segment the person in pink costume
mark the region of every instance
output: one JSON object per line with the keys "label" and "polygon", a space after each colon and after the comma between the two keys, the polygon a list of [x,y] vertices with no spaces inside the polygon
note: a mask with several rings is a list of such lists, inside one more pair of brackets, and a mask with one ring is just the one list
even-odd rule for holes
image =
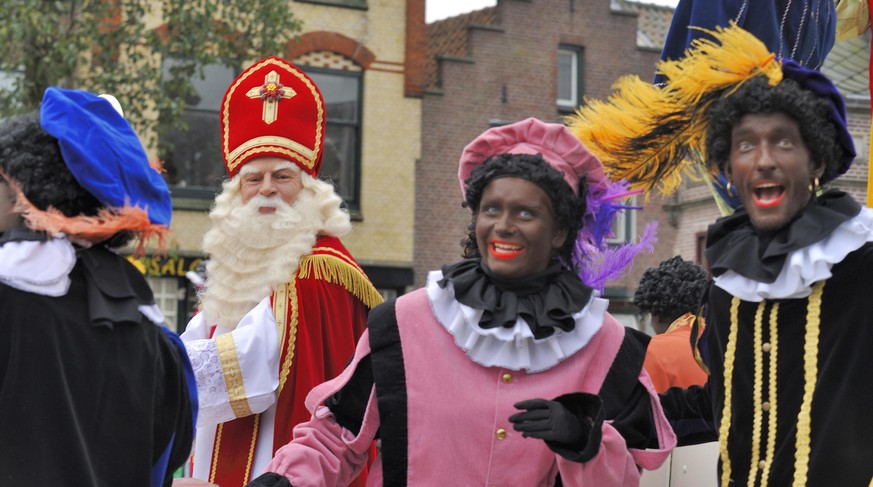
{"label": "person in pink costume", "polygon": [[345,486],[367,462],[367,448],[375,438],[381,440],[380,454],[370,468],[368,486],[490,485],[553,486],[559,477],[565,486],[626,486],[638,484],[641,468],[657,469],[672,449],[676,440],[662,413],[655,390],[642,368],[647,336],[623,326],[606,312],[608,303],[598,289],[607,277],[619,275],[636,252],[650,245],[651,231],[619,253],[608,251],[603,238],[618,208],[612,201],[626,195],[625,186],[606,180],[600,163],[564,126],[530,119],[486,131],[465,147],[458,169],[466,206],[473,213],[462,261],[430,273],[425,287],[380,305],[369,314],[367,333],[359,340],[355,356],[342,375],[313,389],[306,400],[313,419],[296,427],[293,441],[278,450],[266,473],[251,482],[249,486]]}

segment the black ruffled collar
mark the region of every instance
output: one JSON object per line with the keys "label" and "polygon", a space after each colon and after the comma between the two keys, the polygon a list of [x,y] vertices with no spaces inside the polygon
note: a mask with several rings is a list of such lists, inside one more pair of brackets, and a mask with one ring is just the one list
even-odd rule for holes
{"label": "black ruffled collar", "polygon": [[555,262],[542,273],[519,280],[506,280],[494,275],[482,264],[480,259],[468,259],[454,264],[442,266],[443,277],[437,284],[444,289],[448,282],[452,283],[456,300],[469,307],[483,311],[479,326],[486,329],[500,327],[512,328],[520,316],[528,323],[536,339],[541,339],[552,335],[556,327],[566,332],[574,330],[575,322],[572,315],[582,310],[591,299],[592,289],[585,285],[576,274]]}
{"label": "black ruffled collar", "polygon": [[90,321],[93,326],[103,326],[111,328],[116,324],[126,323],[133,324],[141,324],[142,317],[138,306],[148,306],[154,304],[153,294],[143,276],[125,259],[101,245],[78,251],[78,260],[84,275],[87,292]]}
{"label": "black ruffled collar", "polygon": [[30,241],[47,242],[50,238],[46,232],[31,230],[25,227],[14,227],[4,232],[0,232],[0,246],[10,242]]}
{"label": "black ruffled collar", "polygon": [[776,232],[759,233],[754,229],[745,208],[739,208],[734,214],[717,220],[708,230],[705,254],[714,276],[718,276],[729,270],[749,279],[764,283],[773,283],[782,269],[787,255],[792,251],[806,247],[827,237],[841,224],[859,214],[861,207],[850,195],[838,190],[831,190],[810,201],[792,222]]}

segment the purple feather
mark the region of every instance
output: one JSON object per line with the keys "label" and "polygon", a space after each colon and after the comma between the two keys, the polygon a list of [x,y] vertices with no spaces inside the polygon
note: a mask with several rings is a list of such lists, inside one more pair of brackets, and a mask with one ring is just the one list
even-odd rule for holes
{"label": "purple feather", "polygon": [[591,188],[587,198],[587,205],[582,227],[578,235],[573,257],[573,261],[583,282],[602,293],[607,282],[620,277],[630,270],[635,256],[644,251],[652,252],[656,236],[657,223],[649,223],[637,243],[630,243],[612,247],[605,242],[607,238],[613,236],[612,228],[617,212],[621,210],[635,210],[641,207],[623,204],[621,201],[641,191],[628,191],[627,181],[612,182],[607,180],[600,185]]}

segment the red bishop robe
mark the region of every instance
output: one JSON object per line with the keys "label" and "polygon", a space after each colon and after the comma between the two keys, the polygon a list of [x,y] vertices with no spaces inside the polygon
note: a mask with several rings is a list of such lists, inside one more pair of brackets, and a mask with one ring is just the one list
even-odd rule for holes
{"label": "red bishop robe", "polygon": [[199,424],[195,445],[194,476],[227,487],[241,486],[260,474],[275,451],[291,440],[294,426],[311,418],[303,400],[313,387],[340,374],[354,353],[356,342],[365,329],[368,310],[383,300],[358,264],[336,237],[319,236],[311,253],[303,258],[293,278],[250,312],[234,330],[222,330],[202,336],[207,327],[202,316],[194,318],[183,335],[198,376],[198,388],[202,390],[205,414]]}

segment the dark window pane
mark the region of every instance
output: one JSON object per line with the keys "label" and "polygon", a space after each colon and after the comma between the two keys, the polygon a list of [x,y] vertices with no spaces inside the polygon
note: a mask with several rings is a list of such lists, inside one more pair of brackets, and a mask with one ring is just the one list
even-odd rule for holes
{"label": "dark window pane", "polygon": [[161,144],[167,147],[172,146],[173,150],[166,153],[164,157],[165,175],[169,185],[186,188],[201,187],[212,189],[217,188],[226,173],[222,154],[217,111],[187,110],[182,117],[188,126],[188,131],[174,130],[161,139]]}
{"label": "dark window pane", "polygon": [[574,89],[573,83],[574,77],[574,53],[562,50],[558,54],[558,99],[561,101],[569,101],[575,99],[573,91]]}
{"label": "dark window pane", "polygon": [[358,194],[360,163],[360,157],[361,73],[317,68],[304,68],[307,73],[320,89],[325,100],[327,121],[326,136],[321,174],[320,178],[331,182],[350,209],[358,209]]}
{"label": "dark window pane", "polygon": [[341,76],[317,72],[309,74],[321,91],[325,99],[328,121],[345,121],[357,124],[359,109],[359,77]]}
{"label": "dark window pane", "polygon": [[[218,116],[223,95],[235,76],[234,70],[224,65],[211,65],[204,67],[203,78],[196,74],[191,79],[197,94],[186,100],[188,106],[181,119],[188,125],[187,130],[173,130],[160,139],[160,149],[166,171],[165,176],[169,185],[178,188],[206,189],[213,190],[217,188],[226,173],[221,149]],[[169,58],[164,62],[162,68],[165,76],[169,76],[170,70],[180,62],[176,59]],[[206,192],[204,198],[211,193]]]}
{"label": "dark window pane", "polygon": [[354,190],[356,183],[356,167],[357,131],[355,127],[338,126],[329,124],[326,133],[325,147],[321,175],[321,179],[332,182],[344,201],[349,202],[354,200]]}

